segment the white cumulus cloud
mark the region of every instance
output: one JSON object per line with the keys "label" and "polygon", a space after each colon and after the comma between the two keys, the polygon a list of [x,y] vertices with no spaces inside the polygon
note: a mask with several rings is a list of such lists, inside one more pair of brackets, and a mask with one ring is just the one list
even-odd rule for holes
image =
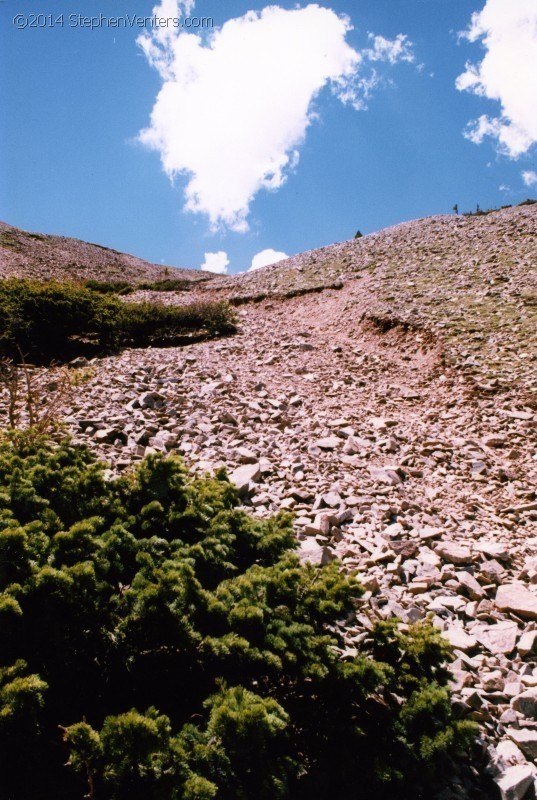
{"label": "white cumulus cloud", "polygon": [[[275,5],[231,19],[204,39],[200,35],[168,27],[145,32],[137,40],[150,64],[158,70],[163,82],[152,111],[149,126],[138,135],[142,143],[158,152],[164,169],[171,179],[187,175],[185,210],[207,214],[212,228],[226,227],[239,232],[247,230],[250,204],[259,189],[278,190],[298,163],[299,148],[315,115],[312,103],[325,85],[343,102],[361,110],[373,87],[382,83],[367,62],[383,60],[391,64],[410,60],[411,44],[402,34],[393,41],[371,35],[371,47],[362,54],[347,44],[346,37],[352,27],[348,18],[313,3],[305,7],[286,10]],[[188,6],[175,0],[165,0],[153,10],[157,16],[177,16],[192,11],[194,3],[190,0]]]}
{"label": "white cumulus cloud", "polygon": [[287,254],[281,251],[276,251],[271,248],[267,248],[254,255],[252,259],[251,265],[248,271],[252,271],[268,265],[274,264],[289,257]]}
{"label": "white cumulus cloud", "polygon": [[528,170],[523,172],[522,173],[522,177],[523,181],[526,186],[530,187],[537,184],[537,172],[532,170]]}
{"label": "white cumulus cloud", "polygon": [[411,43],[406,35],[402,34],[397,35],[394,40],[390,40],[380,35],[370,33],[369,38],[373,46],[363,51],[362,55],[372,61],[385,61],[394,64],[399,61],[414,62],[415,59]]}
{"label": "white cumulus cloud", "polygon": [[470,123],[465,132],[465,136],[475,143],[481,143],[486,135],[497,140],[501,152],[513,158],[525,153],[537,140],[537,0],[487,0],[482,10],[473,14],[469,29],[461,35],[473,43],[481,39],[485,52],[484,58],[477,64],[467,63],[464,72],[457,78],[456,87],[500,103],[501,110],[498,116],[483,115]]}
{"label": "white cumulus cloud", "polygon": [[204,252],[205,261],[201,266],[201,270],[211,272],[217,274],[226,274],[229,263],[229,259],[225,251],[219,251],[215,252]]}

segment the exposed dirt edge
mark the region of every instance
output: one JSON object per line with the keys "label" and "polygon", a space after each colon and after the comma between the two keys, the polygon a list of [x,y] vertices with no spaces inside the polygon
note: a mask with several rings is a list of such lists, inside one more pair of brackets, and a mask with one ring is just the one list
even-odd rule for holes
{"label": "exposed dirt edge", "polygon": [[340,281],[336,281],[330,284],[294,289],[287,292],[265,292],[253,295],[243,295],[231,296],[227,299],[230,305],[237,306],[252,303],[258,303],[267,300],[285,300],[310,294],[319,293],[331,289],[338,290],[343,288],[343,283]]}
{"label": "exposed dirt edge", "polygon": [[419,335],[423,344],[431,346],[440,346],[440,340],[430,329],[420,324],[399,318],[400,317],[384,314],[365,312],[361,317],[363,327],[368,327],[378,334],[386,334],[393,331],[400,334],[406,335],[410,334]]}

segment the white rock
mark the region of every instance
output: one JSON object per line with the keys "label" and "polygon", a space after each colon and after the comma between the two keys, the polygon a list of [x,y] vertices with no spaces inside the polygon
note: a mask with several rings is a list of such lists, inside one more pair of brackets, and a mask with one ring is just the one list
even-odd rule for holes
{"label": "white rock", "polygon": [[454,648],[464,651],[470,650],[476,647],[478,641],[474,637],[467,634],[463,628],[455,625],[446,630],[443,634],[444,637],[448,639]]}
{"label": "white rock", "polygon": [[326,514],[318,514],[315,518],[314,522],[304,526],[303,533],[306,535],[327,535],[330,529],[330,525],[329,516]]}
{"label": "white rock", "polygon": [[509,550],[506,545],[496,542],[476,542],[474,546],[476,550],[482,553],[492,559],[509,560]]}
{"label": "white rock", "polygon": [[504,686],[504,680],[502,674],[499,670],[495,670],[489,673],[482,674],[481,679],[483,687],[486,692],[502,691]]}
{"label": "white rock", "polygon": [[468,564],[472,562],[472,553],[470,549],[457,544],[453,542],[440,542],[435,549],[436,553],[441,556],[445,560],[455,564]]}
{"label": "white rock", "polygon": [[388,525],[381,534],[382,538],[389,540],[393,538],[397,538],[401,536],[404,532],[403,526],[399,523],[393,523]]}
{"label": "white rock", "polygon": [[465,600],[458,596],[446,595],[440,595],[436,597],[428,604],[427,609],[434,612],[440,612],[444,609],[449,609],[456,612],[462,610],[466,604]]}
{"label": "white rock", "polygon": [[521,584],[506,584],[498,588],[495,600],[495,604],[500,610],[513,612],[525,619],[530,619],[537,620],[537,595],[531,592]]}
{"label": "white rock", "polygon": [[469,597],[474,600],[479,600],[483,598],[485,594],[483,589],[474,577],[469,573],[465,571],[459,571],[455,576],[459,583],[466,591]]}
{"label": "white rock", "polygon": [[[509,725],[514,725],[518,724],[518,716],[516,711],[512,708],[508,708],[500,715],[499,719],[500,723],[505,727]],[[521,758],[519,763],[523,763],[525,760],[520,752]],[[510,742],[513,747],[515,747],[514,743]],[[505,687],[504,688],[503,693],[506,694]]]}
{"label": "white rock", "polygon": [[496,782],[500,790],[502,800],[523,800],[524,796],[531,785],[533,781],[533,768],[529,765],[518,765],[508,768]]}
{"label": "white rock", "polygon": [[490,625],[477,626],[472,629],[472,635],[486,648],[493,654],[509,653],[514,649],[518,632],[518,628],[515,622],[507,620]]}
{"label": "white rock", "polygon": [[507,441],[507,437],[498,434],[487,437],[484,441],[485,446],[490,447],[497,448],[506,446]]}
{"label": "white rock", "polygon": [[479,573],[487,583],[501,584],[505,574],[505,570],[496,559],[492,559],[484,562],[479,566]]}
{"label": "white rock", "polygon": [[152,408],[151,409],[162,406],[165,401],[165,397],[157,392],[147,391],[149,392],[145,392],[138,397],[138,402],[141,408],[146,408]]}
{"label": "white rock", "polygon": [[440,537],[445,531],[441,528],[437,528],[430,526],[424,526],[419,532],[419,538],[425,541],[435,539]]}
{"label": "white rock", "polygon": [[525,728],[508,728],[505,733],[510,739],[514,741],[527,758],[534,760],[537,758],[537,731]]}
{"label": "white rock", "polygon": [[524,657],[525,656],[537,652],[537,630],[532,631],[526,631],[521,637],[518,643],[517,648],[520,655]]}
{"label": "white rock", "polygon": [[329,549],[318,544],[314,538],[310,537],[307,539],[300,542],[298,553],[299,560],[303,563],[309,562],[315,565],[325,565],[335,558]]}
{"label": "white rock", "polygon": [[322,495],[322,499],[325,505],[333,508],[337,508],[341,504],[342,500],[340,496],[337,492],[329,492]]}
{"label": "white rock", "polygon": [[249,464],[258,463],[258,458],[254,452],[244,447],[240,447],[237,449],[237,453],[240,459],[241,463]]}
{"label": "white rock", "polygon": [[512,698],[522,693],[524,688],[520,680],[511,677],[505,684],[503,689],[503,693],[508,697]]}
{"label": "white rock", "polygon": [[504,763],[503,772],[507,766],[513,766],[519,764],[525,764],[526,759],[518,746],[510,739],[504,739],[499,742],[496,748],[497,755],[501,758]]}
{"label": "white rock", "polygon": [[[360,441],[351,435],[347,439],[344,445],[343,450],[344,454],[352,455],[360,453],[364,448]],[[369,441],[366,446],[370,446]]]}
{"label": "white rock", "polygon": [[329,436],[324,438],[323,438],[316,441],[315,444],[318,447],[325,450],[331,450],[335,449],[340,446],[341,440],[336,436]]}
{"label": "white rock", "polygon": [[230,481],[235,485],[240,495],[247,493],[250,482],[254,482],[258,480],[260,476],[260,468],[258,463],[254,464],[247,464],[234,470],[229,477]]}
{"label": "white rock", "polygon": [[402,484],[403,480],[396,470],[388,468],[369,467],[371,477],[374,481],[388,484],[396,486]]}
{"label": "white rock", "polygon": [[518,711],[527,718],[537,717],[537,688],[531,688],[514,698],[511,702],[512,707],[517,711]]}

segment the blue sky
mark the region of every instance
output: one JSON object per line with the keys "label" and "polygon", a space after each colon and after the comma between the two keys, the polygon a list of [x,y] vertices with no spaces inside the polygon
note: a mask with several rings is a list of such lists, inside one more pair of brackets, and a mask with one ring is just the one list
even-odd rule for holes
{"label": "blue sky", "polygon": [[[270,9],[257,2],[199,0],[180,4],[183,17],[213,17],[214,27],[179,32],[172,24],[147,32],[129,20],[112,29],[109,18],[151,17],[154,4],[140,0],[6,0],[0,4],[1,61],[0,218],[24,229],[73,236],[126,251],[155,262],[236,272],[275,258],[353,237],[357,228],[366,233],[409,219],[451,211],[455,202],[462,211],[514,203],[537,194],[537,4],[532,0],[385,0],[325,2],[316,6],[284,2]],[[161,18],[178,16],[176,0],[164,0],[157,13]],[[80,17],[103,17],[96,28],[83,27]]]}

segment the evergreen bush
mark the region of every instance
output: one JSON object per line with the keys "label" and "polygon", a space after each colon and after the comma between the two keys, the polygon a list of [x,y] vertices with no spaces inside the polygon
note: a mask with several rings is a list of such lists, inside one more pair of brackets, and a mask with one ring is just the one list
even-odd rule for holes
{"label": "evergreen bush", "polygon": [[452,754],[465,749],[475,730],[470,723],[454,719],[447,689],[448,644],[426,623],[401,631],[395,622],[382,622],[361,642],[354,657],[341,658],[343,628],[361,592],[356,578],[344,576],[336,562],[322,567],[301,564],[294,552],[295,543],[290,516],[282,513],[267,521],[255,520],[238,507],[237,493],[223,472],[204,478],[192,477],[176,457],[150,456],[131,474],[110,481],[87,448],[36,440],[30,444],[13,436],[0,444],[0,767],[3,797],[7,800],[225,800],[358,800],[427,796]]}
{"label": "evergreen bush", "polygon": [[18,359],[21,353],[31,359],[65,359],[92,347],[98,351],[125,346],[140,347],[151,345],[162,346],[177,343],[183,336],[224,333],[234,331],[232,310],[223,302],[194,303],[184,306],[165,306],[153,303],[126,304],[111,294],[100,294],[80,285],[51,282],[42,283],[21,279],[9,279],[0,283],[0,355]]}

